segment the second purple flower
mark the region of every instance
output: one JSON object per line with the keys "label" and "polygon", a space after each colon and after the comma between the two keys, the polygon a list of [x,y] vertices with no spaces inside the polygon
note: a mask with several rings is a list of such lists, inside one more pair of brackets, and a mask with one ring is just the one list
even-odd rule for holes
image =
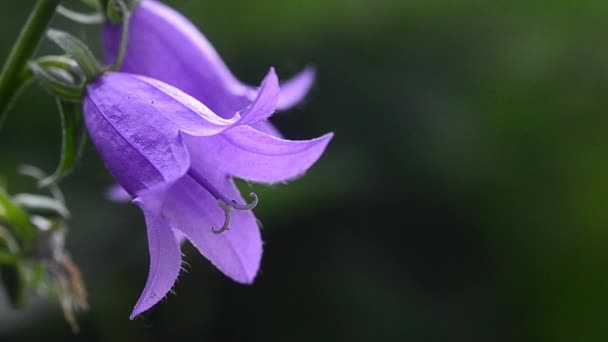
{"label": "second purple flower", "polygon": [[[257,88],[240,82],[231,72],[213,46],[199,30],[186,18],[178,12],[155,0],[141,0],[134,10],[130,21],[129,42],[121,71],[139,74],[155,78],[172,85],[191,95],[206,105],[221,117],[228,118],[252,101],[258,92]],[[282,83],[277,106],[278,110],[287,109],[301,101],[306,95],[314,80],[314,70],[310,67],[305,69],[292,79]],[[121,37],[121,25],[106,24],[103,32],[104,50],[109,61],[114,60],[119,48]]]}

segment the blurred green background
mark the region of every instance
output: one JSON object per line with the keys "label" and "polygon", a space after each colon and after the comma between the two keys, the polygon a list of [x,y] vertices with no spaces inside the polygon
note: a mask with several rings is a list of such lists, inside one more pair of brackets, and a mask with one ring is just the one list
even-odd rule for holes
{"label": "blurred green background", "polygon": [[[185,249],[188,273],[181,275],[173,295],[133,322],[127,319],[147,278],[148,258],[144,221],[137,207],[106,202],[101,193],[112,181],[90,144],[75,174],[63,183],[73,217],[67,245],[87,282],[91,311],[80,316],[81,334],[73,336],[56,302],[34,296],[26,310],[12,311],[0,296],[0,341],[22,341],[48,339],[94,341],[379,341],[604,341],[608,339],[608,134],[608,45],[606,41],[608,2],[599,0],[559,1],[285,0],[167,1],[194,21],[210,39],[236,75],[252,83],[258,82],[271,64],[286,78],[310,62],[318,67],[318,80],[304,104],[272,119],[288,138],[311,138],[333,130],[336,135],[325,156],[303,179],[270,188],[253,187],[262,200],[255,212],[264,225],[265,254],[256,284],[248,288],[229,281],[190,246]],[[20,100],[0,133],[0,171],[12,193],[32,189],[32,181],[16,174],[16,165],[27,162],[52,171],[58,158],[60,126],[53,100],[37,87],[29,88]],[[0,52],[3,61],[34,1],[9,1],[0,5]],[[100,56],[98,27],[82,28],[57,17],[52,26],[68,29],[91,44]],[[39,53],[58,51],[45,41]]]}

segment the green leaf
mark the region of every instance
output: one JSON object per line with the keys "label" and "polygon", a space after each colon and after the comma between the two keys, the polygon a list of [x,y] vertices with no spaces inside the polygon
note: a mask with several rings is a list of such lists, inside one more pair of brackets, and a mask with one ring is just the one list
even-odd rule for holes
{"label": "green leaf", "polygon": [[28,194],[16,194],[13,198],[14,203],[24,208],[29,213],[39,215],[46,217],[53,216],[59,216],[67,219],[70,215],[68,210],[63,203],[51,197],[43,196],[42,195]]}
{"label": "green leaf", "polygon": [[66,32],[53,29],[48,29],[47,34],[48,38],[55,43],[69,55],[74,58],[86,76],[88,80],[92,80],[102,73],[102,69],[91,51],[81,40]]}
{"label": "green leaf", "polygon": [[[11,233],[8,229],[4,224],[0,224],[0,250],[16,255],[16,254],[21,252],[17,242]],[[3,261],[6,263],[11,263],[11,260],[5,256]],[[0,222],[4,218],[0,216]]]}
{"label": "green leaf", "polygon": [[60,161],[54,174],[40,181],[39,185],[45,187],[56,183],[72,171],[76,163],[80,158],[86,142],[86,130],[82,119],[81,104],[79,103],[68,102],[57,99],[62,127],[62,140]]}
{"label": "green leaf", "polygon": [[0,189],[0,206],[5,214],[5,216],[0,218],[0,219],[7,227],[7,228],[17,240],[22,250],[27,250],[29,247],[37,237],[38,233],[37,229],[32,224],[26,211],[14,202],[6,193],[3,189]]}
{"label": "green leaf", "polygon": [[[20,174],[31,177],[39,182],[48,177],[48,176],[43,170],[31,165],[23,164],[19,165],[17,169]],[[51,184],[48,186],[48,190],[51,194],[53,198],[62,203],[65,203],[65,199],[62,192],[57,184]]]}

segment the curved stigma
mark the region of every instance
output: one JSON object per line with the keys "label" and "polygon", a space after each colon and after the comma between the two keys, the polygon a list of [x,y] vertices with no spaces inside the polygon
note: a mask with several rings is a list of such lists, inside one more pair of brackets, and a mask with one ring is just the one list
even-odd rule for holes
{"label": "curved stigma", "polygon": [[252,191],[249,195],[252,201],[251,203],[241,204],[237,204],[236,201],[232,200],[232,203],[229,205],[233,208],[239,210],[249,210],[253,209],[257,206],[258,202],[258,196],[253,192]]}
{"label": "curved stigma", "polygon": [[217,200],[220,207],[224,210],[225,216],[225,218],[223,226],[216,230],[212,225],[211,229],[214,234],[218,234],[218,235],[225,232],[225,231],[229,230],[230,226],[231,218],[231,213],[232,207],[221,200]]}
{"label": "curved stigma", "polygon": [[230,229],[230,225],[232,216],[232,209],[239,210],[250,210],[256,207],[258,203],[258,196],[253,192],[248,195],[252,199],[251,203],[241,204],[237,204],[236,201],[232,200],[228,203],[221,199],[218,200],[218,204],[224,212],[225,216],[224,223],[221,228],[215,229],[212,225],[211,229],[214,234],[220,234]]}

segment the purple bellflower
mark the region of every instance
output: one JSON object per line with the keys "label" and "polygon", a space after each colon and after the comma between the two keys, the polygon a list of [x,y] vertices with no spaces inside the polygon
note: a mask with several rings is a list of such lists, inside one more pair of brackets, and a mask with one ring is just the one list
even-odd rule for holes
{"label": "purple bellflower", "polygon": [[181,267],[180,236],[184,236],[223,273],[240,283],[251,283],[257,274],[262,254],[262,242],[257,221],[251,210],[257,202],[256,194],[251,194],[249,203],[243,199],[233,182],[232,177],[263,183],[283,182],[302,175],[321,155],[332,137],[332,133],[307,141],[288,141],[252,128],[267,119],[275,110],[280,98],[278,80],[272,68],[256,92],[256,97],[228,117],[220,115],[187,93],[156,79],[128,73],[116,72],[105,73],[87,86],[83,107],[85,122],[92,140],[106,166],[115,179],[128,193],[143,212],[146,220],[150,259],[150,268],[146,285],[131,315],[131,319],[154,305],[166,295],[176,281]]}
{"label": "purple bellflower", "polygon": [[[190,21],[172,8],[154,0],[141,0],[133,11],[130,21],[129,41],[121,71],[148,76],[172,85],[197,99],[223,118],[229,118],[237,111],[248,105],[257,96],[258,88],[241,83],[230,71],[212,45]],[[314,70],[310,67],[303,70],[292,79],[281,84],[281,90],[277,106],[278,110],[287,109],[295,105],[305,97],[314,80]],[[121,26],[108,23],[104,27],[103,34],[104,50],[109,61],[113,61],[119,49],[121,38]],[[261,122],[251,126],[269,133],[278,134],[268,122]]]}
{"label": "purple bellflower", "polygon": [[[331,139],[331,134],[308,141],[291,141],[282,139],[280,133],[266,120],[275,111],[289,108],[304,99],[314,80],[314,69],[308,68],[280,86],[272,68],[259,88],[243,84],[230,71],[208,40],[185,17],[162,3],[152,0],[141,0],[133,11],[129,26],[129,41],[120,73],[107,73],[88,87],[85,103],[85,118],[93,140],[108,168],[120,185],[111,189],[110,198],[121,200],[133,198],[146,217],[151,263],[147,284],[132,314],[132,318],[154,305],[170,290],[179,272],[181,260],[179,247],[183,239],[189,239],[195,247],[226,275],[240,283],[252,283],[261,261],[262,245],[257,222],[250,209],[258,202],[253,193],[250,205],[244,201],[230,178],[235,177],[262,183],[282,182],[300,176],[318,159]],[[117,55],[121,38],[121,26],[109,24],[104,25],[103,37],[106,56],[110,62]]]}

